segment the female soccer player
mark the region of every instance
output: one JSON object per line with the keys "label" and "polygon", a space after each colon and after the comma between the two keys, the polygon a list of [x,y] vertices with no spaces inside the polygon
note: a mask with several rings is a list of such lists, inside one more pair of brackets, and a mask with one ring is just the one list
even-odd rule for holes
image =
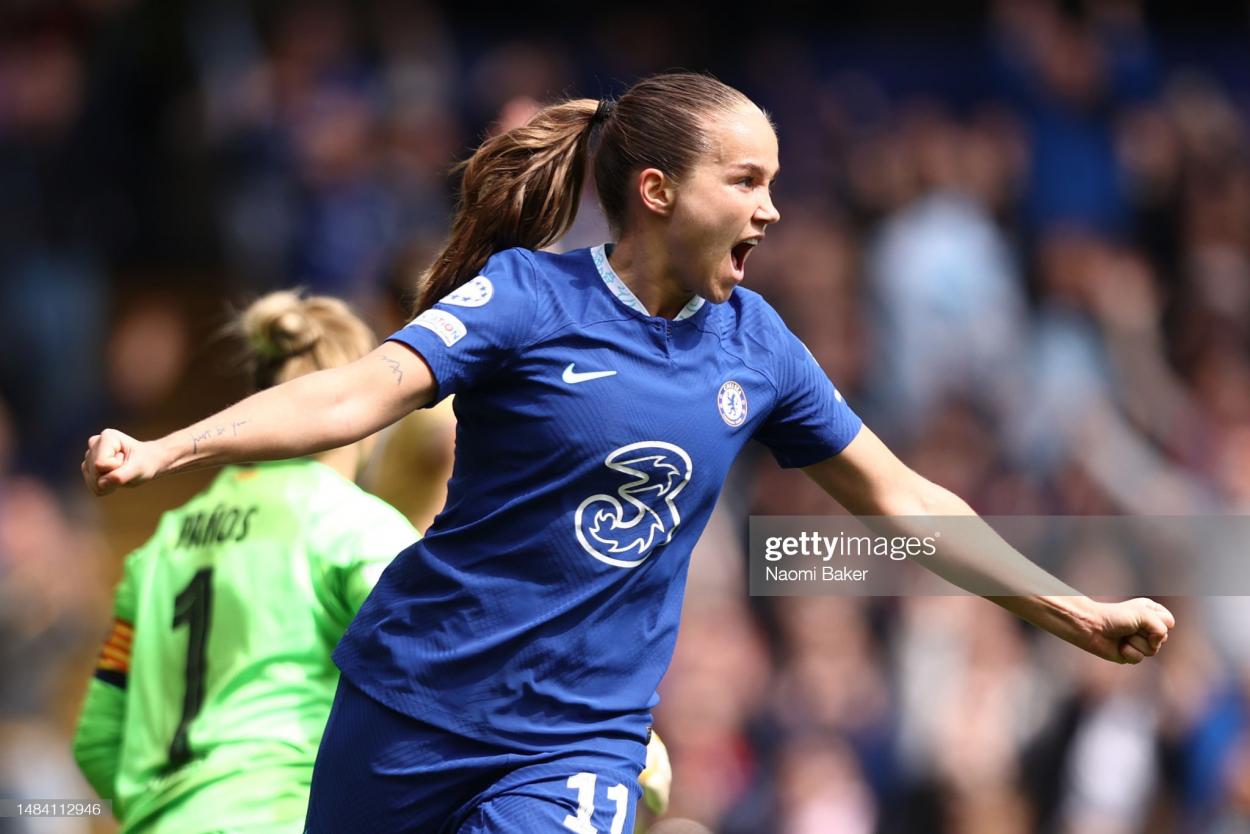
{"label": "female soccer player", "polygon": [[[805,349],[758,294],[739,288],[750,252],[779,218],[769,190],[778,169],[776,136],[766,115],[745,96],[707,76],[679,73],[645,78],[614,103],[575,99],[543,109],[526,124],[484,142],[464,167],[462,197],[447,244],[423,279],[417,317],[367,358],[256,395],[191,428],[145,444],[112,429],[90,439],[83,477],[100,494],[171,472],[234,461],[300,455],[366,436],[411,410],[454,393],[459,438],[447,505],[424,539],[403,552],[388,569],[335,652],[343,677],[317,760],[307,823],[308,832],[611,832],[631,830],[651,706],[674,646],[688,558],[736,454],[751,437],[765,443],[784,466],[799,467],[854,513],[879,516],[972,515],[965,502],[908,470],[862,424]],[[1165,609],[1147,600],[1104,605],[1074,594],[1002,544],[993,560],[974,548],[957,555],[952,575],[996,578],[1008,593],[994,600],[1035,624],[1107,659],[1134,663],[1157,650],[1172,623]],[[573,219],[595,128],[594,183],[617,244],[557,255],[536,251],[558,238]]]}
{"label": "female soccer player", "polygon": [[[84,704],[73,749],[81,768],[101,797],[112,799],[124,831],[197,831],[300,832],[317,748],[339,676],[329,656],[386,564],[418,534],[398,511],[353,484],[368,442],[360,441],[301,460],[223,469],[206,490],[162,518],[152,539],[127,558],[114,603],[115,621]],[[369,328],[337,300],[278,291],[259,300],[241,315],[240,325],[252,349],[257,387],[262,389],[316,370],[342,366],[365,355],[377,345]]]}

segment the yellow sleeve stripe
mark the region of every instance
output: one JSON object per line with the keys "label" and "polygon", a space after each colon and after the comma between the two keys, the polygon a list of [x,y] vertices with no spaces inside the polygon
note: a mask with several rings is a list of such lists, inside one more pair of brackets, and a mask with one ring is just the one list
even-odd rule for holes
{"label": "yellow sleeve stripe", "polygon": [[129,652],[124,651],[108,645],[101,648],[100,659],[109,659],[122,664],[128,663],[130,655]]}
{"label": "yellow sleeve stripe", "polygon": [[118,671],[124,673],[128,672],[133,634],[133,626],[120,620],[114,620],[113,629],[101,649],[97,665],[98,670]]}
{"label": "yellow sleeve stripe", "polygon": [[128,673],[128,666],[123,663],[105,658],[101,658],[97,665],[97,671],[114,671],[124,673]]}

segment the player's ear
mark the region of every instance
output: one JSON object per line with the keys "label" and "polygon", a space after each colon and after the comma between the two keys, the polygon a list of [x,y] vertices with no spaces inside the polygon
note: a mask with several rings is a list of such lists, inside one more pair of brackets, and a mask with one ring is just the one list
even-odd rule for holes
{"label": "player's ear", "polygon": [[676,195],[676,183],[661,171],[655,168],[646,168],[639,174],[638,185],[639,195],[644,209],[662,216],[668,216],[672,211]]}

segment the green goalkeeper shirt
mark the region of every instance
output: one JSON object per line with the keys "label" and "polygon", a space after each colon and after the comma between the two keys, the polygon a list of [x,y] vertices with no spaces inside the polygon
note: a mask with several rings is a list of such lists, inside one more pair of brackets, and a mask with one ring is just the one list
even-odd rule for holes
{"label": "green goalkeeper shirt", "polygon": [[419,536],[401,513],[320,463],[306,459],[224,469],[205,491],[162,518],[152,539],[128,557],[116,592],[113,630],[103,648],[79,721],[74,747],[81,769],[102,797],[112,799],[123,831],[150,834],[203,834],[220,830],[299,831],[304,818],[313,763],[339,677],[329,655],[387,563]]}

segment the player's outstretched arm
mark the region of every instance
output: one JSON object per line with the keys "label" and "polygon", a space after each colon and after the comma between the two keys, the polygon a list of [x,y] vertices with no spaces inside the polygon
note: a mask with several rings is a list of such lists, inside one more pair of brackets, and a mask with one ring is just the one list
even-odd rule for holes
{"label": "player's outstretched arm", "polygon": [[1022,618],[1099,657],[1118,663],[1136,663],[1157,653],[1176,622],[1166,607],[1146,598],[1117,603],[1101,603],[1085,597],[1025,558],[980,520],[966,502],[949,491],[925,479],[902,463],[866,426],[839,455],[805,468],[805,473],[856,516],[889,517],[900,533],[926,535],[925,531],[905,529],[925,517],[969,516],[969,522],[958,526],[958,535],[946,537],[934,558],[925,560],[923,565],[963,588],[996,588],[987,598]]}
{"label": "player's outstretched arm", "polygon": [[134,486],[165,474],[231,463],[299,457],[347,445],[374,433],[434,398],[436,384],[427,365],[414,351],[390,341],[349,365],[311,373],[257,393],[207,419],[155,441],[142,442],[111,428],[90,438],[81,468],[86,485],[99,496],[122,486]]}

